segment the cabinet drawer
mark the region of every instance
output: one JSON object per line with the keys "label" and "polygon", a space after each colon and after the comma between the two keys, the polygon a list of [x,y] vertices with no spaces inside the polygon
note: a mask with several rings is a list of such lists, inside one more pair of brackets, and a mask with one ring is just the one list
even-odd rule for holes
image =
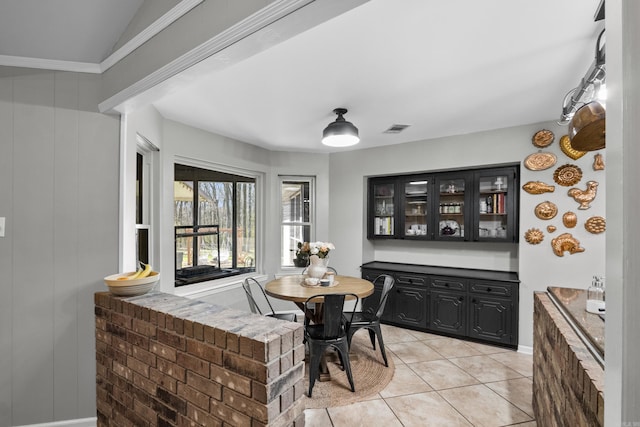
{"label": "cabinet drawer", "polygon": [[463,279],[450,277],[435,277],[435,276],[431,278],[430,284],[431,288],[451,290],[462,291],[467,291],[467,281]]}
{"label": "cabinet drawer", "polygon": [[420,276],[401,274],[396,275],[396,284],[405,285],[412,285],[427,286],[427,280],[426,276]]}
{"label": "cabinet drawer", "polygon": [[479,294],[499,296],[503,296],[508,297],[513,295],[513,285],[508,283],[484,282],[473,282],[470,287],[470,291],[473,293]]}
{"label": "cabinet drawer", "polygon": [[362,272],[362,278],[369,281],[373,282],[377,277],[383,274],[389,274],[388,272],[381,270],[363,269]]}

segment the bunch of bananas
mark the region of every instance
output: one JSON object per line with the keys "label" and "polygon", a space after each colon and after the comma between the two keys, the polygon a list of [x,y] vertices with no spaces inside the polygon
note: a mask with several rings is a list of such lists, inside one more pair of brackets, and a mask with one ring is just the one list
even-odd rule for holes
{"label": "bunch of bananas", "polygon": [[124,276],[119,277],[117,280],[129,280],[138,279],[146,277],[151,273],[152,269],[150,264],[145,264],[141,263],[141,267],[134,273],[130,275]]}

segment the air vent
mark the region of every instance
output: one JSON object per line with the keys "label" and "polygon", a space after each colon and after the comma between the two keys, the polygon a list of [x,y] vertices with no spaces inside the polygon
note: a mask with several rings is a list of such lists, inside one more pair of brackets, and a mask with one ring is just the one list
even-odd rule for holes
{"label": "air vent", "polygon": [[411,125],[399,124],[393,124],[386,130],[382,133],[395,134],[397,134],[401,132],[410,126]]}

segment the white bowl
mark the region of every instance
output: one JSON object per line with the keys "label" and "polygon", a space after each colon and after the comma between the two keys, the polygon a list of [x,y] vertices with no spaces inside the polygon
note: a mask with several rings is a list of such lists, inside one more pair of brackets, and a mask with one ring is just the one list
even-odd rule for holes
{"label": "white bowl", "polygon": [[160,273],[152,270],[147,277],[137,279],[123,280],[122,278],[135,274],[135,272],[121,273],[108,276],[104,278],[105,284],[108,286],[111,293],[118,296],[135,296],[144,294],[150,291],[158,281],[160,277]]}
{"label": "white bowl", "polygon": [[306,285],[309,286],[318,286],[320,281],[318,278],[317,278],[308,277],[304,279]]}

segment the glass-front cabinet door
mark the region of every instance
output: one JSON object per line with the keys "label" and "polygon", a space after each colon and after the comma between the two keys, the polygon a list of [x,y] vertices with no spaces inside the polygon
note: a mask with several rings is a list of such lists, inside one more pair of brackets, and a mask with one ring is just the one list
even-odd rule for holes
{"label": "glass-front cabinet door", "polygon": [[435,186],[437,193],[437,205],[436,210],[437,217],[435,223],[435,236],[436,240],[470,240],[468,234],[470,223],[470,212],[468,209],[471,199],[472,189],[470,185],[471,175],[467,172],[444,174],[437,174],[435,182]]}
{"label": "glass-front cabinet door", "polygon": [[515,204],[514,193],[518,191],[517,174],[515,168],[505,167],[474,172],[474,177],[476,196],[474,202],[475,215],[477,219],[474,223],[474,240],[485,241],[496,241],[513,242],[517,240],[517,213]]}
{"label": "glass-front cabinet door", "polygon": [[431,187],[432,189],[431,176],[413,176],[401,179],[399,186],[402,191],[401,213],[402,225],[401,237],[411,239],[430,239],[432,232],[429,225],[431,213],[430,203],[431,201]]}
{"label": "glass-front cabinet door", "polygon": [[369,228],[368,232],[369,238],[394,238],[396,235],[396,191],[397,179],[386,179],[381,180],[372,179],[369,186],[370,193],[369,196],[369,209],[371,213],[372,220],[369,221]]}

